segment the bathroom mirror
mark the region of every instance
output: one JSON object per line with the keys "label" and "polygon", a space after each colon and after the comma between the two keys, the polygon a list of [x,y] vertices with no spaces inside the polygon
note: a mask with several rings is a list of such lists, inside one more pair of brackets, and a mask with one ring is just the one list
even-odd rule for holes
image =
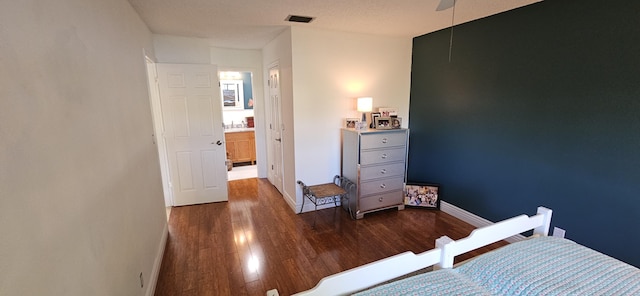
{"label": "bathroom mirror", "polygon": [[253,109],[252,72],[221,71],[219,72],[220,80],[221,97],[222,97],[223,110],[234,110]]}

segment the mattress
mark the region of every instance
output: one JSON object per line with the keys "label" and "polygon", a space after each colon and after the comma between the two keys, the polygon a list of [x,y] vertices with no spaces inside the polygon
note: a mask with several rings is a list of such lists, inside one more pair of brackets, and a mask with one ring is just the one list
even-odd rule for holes
{"label": "mattress", "polygon": [[367,290],[359,293],[353,294],[359,296],[377,296],[400,295],[463,295],[478,296],[491,295],[488,291],[465,276],[460,274],[454,269],[440,269],[442,270],[433,271],[421,274]]}
{"label": "mattress", "polygon": [[378,287],[356,294],[361,296],[366,295],[640,295],[640,269],[566,239],[545,236],[514,243],[477,257],[456,268],[440,270],[426,273]]}

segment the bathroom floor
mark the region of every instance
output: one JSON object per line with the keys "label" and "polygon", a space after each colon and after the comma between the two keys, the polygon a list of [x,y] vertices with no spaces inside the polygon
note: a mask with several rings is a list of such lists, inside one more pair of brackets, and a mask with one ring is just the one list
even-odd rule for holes
{"label": "bathroom floor", "polygon": [[239,166],[233,167],[231,171],[228,171],[228,179],[229,181],[236,180],[254,178],[258,177],[257,176],[257,165],[248,165],[244,166]]}

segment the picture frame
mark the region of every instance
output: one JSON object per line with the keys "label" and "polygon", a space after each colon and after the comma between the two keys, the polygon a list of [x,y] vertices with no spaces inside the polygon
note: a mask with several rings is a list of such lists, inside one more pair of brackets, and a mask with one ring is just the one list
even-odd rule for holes
{"label": "picture frame", "polygon": [[392,129],[400,129],[402,125],[402,119],[398,117],[392,117],[391,120],[390,124]]}
{"label": "picture frame", "polygon": [[376,119],[375,117],[374,128],[377,129],[391,129],[391,118],[387,117],[377,117]]}
{"label": "picture frame", "polygon": [[370,128],[375,128],[375,119],[379,117],[381,117],[381,116],[380,112],[372,112],[371,115],[371,121]]}
{"label": "picture frame", "polygon": [[407,206],[412,206],[424,208],[435,209],[440,209],[440,198],[441,192],[439,184],[419,183],[406,183],[404,190],[404,204]]}
{"label": "picture frame", "polygon": [[356,128],[357,124],[360,120],[357,118],[346,118],[345,121],[345,127],[348,128]]}
{"label": "picture frame", "polygon": [[381,115],[381,117],[397,117],[397,109],[395,108],[384,107],[380,107],[379,109],[378,107],[378,111]]}
{"label": "picture frame", "polygon": [[355,129],[358,130],[366,130],[368,129],[368,125],[366,121],[358,121],[357,123],[356,121],[356,125]]}

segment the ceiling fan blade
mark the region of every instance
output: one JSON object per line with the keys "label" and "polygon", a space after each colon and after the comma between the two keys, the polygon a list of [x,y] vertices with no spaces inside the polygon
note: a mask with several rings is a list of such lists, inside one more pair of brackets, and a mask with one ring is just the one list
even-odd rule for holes
{"label": "ceiling fan blade", "polygon": [[453,7],[455,3],[455,0],[440,0],[440,2],[436,9],[436,11],[440,11],[448,9]]}

